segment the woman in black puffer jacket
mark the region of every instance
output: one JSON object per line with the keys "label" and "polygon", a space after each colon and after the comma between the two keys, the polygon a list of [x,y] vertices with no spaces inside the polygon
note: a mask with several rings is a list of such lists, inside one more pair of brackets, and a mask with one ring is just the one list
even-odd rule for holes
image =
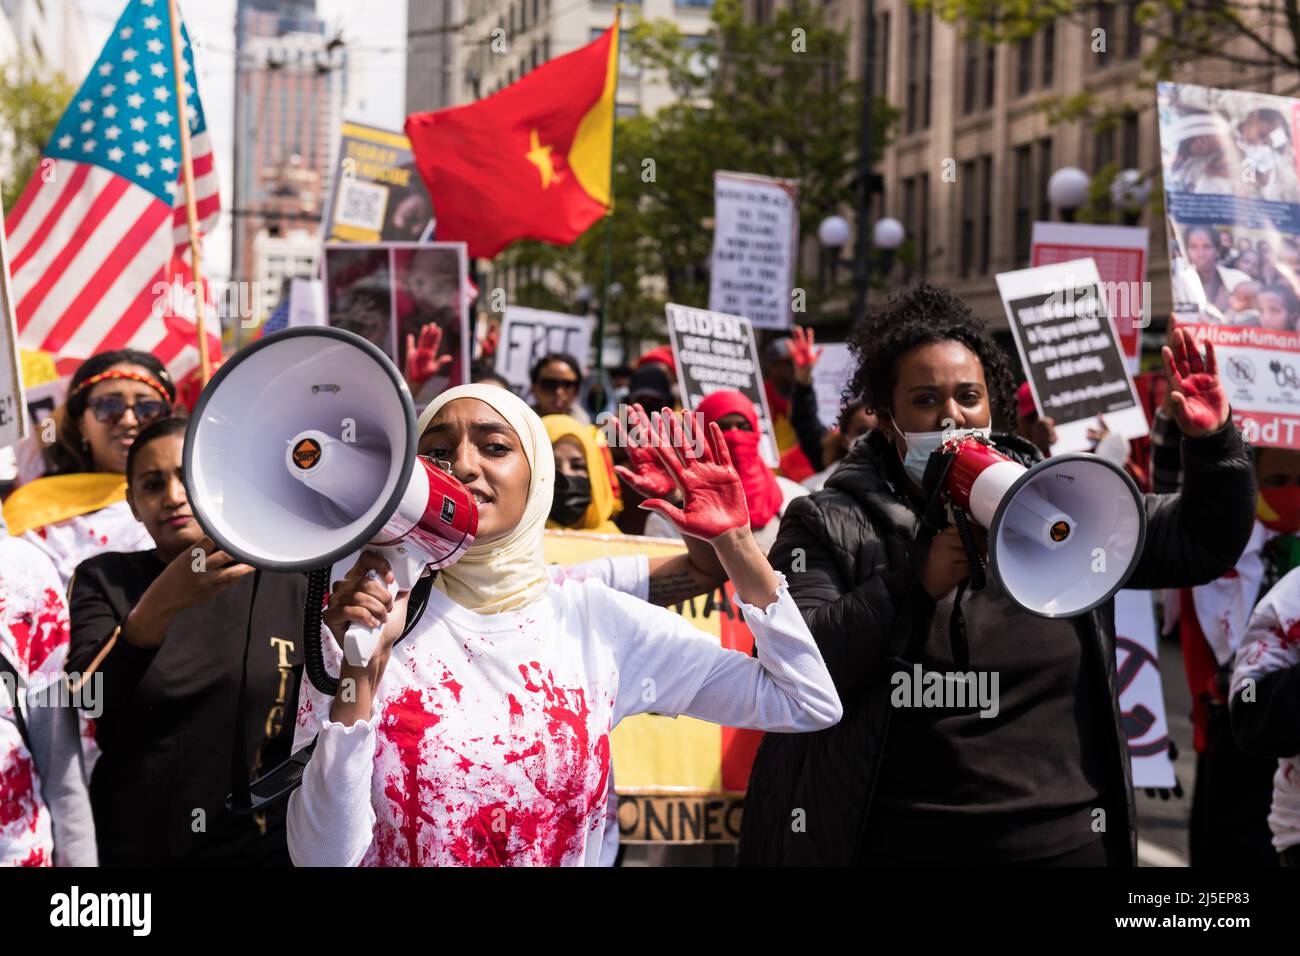
{"label": "woman in black puffer jacket", "polygon": [[[1032,616],[1005,597],[992,574],[978,593],[965,590],[971,569],[954,527],[942,529],[915,574],[908,567],[922,507],[918,485],[936,432],[1013,421],[1013,381],[1008,358],[961,302],[946,291],[923,285],[894,296],[881,311],[856,327],[849,342],[861,365],[849,388],[879,414],[880,428],[861,439],[821,492],[790,504],[770,559],[784,574],[831,672],[846,712],[839,725],[814,734],[767,734],[753,766],[742,828],[741,863],[759,865],[1012,863],[1050,865],[1132,865],[1137,845],[1128,751],[1119,711],[1112,602],[1071,620]],[[1209,353],[1204,365],[1191,339],[1178,332],[1177,359],[1166,349],[1166,375],[1178,398],[1186,479],[1181,495],[1146,495],[1147,538],[1128,587],[1157,589],[1210,582],[1233,567],[1252,530],[1255,494],[1254,474]],[[932,672],[975,675],[966,707],[927,706],[915,678]],[[1031,465],[1039,452],[1020,438],[993,434],[999,449]]]}

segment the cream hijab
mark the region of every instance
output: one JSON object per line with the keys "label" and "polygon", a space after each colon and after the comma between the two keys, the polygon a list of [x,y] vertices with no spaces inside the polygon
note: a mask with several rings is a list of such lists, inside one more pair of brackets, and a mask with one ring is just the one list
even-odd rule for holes
{"label": "cream hijab", "polygon": [[439,411],[450,402],[460,399],[478,399],[494,409],[517,434],[531,470],[527,506],[517,527],[491,541],[476,541],[455,564],[438,572],[434,586],[459,605],[483,615],[518,610],[545,594],[550,584],[543,557],[544,527],[552,506],[554,487],[554,457],[547,431],[538,415],[513,393],[496,386],[469,383],[442,392],[424,411],[418,420],[418,432],[421,436]]}

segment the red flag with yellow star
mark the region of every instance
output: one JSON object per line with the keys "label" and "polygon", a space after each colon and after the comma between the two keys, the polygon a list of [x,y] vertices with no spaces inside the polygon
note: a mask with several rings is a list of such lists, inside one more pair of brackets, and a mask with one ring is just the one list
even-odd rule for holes
{"label": "red flag with yellow star", "polygon": [[437,241],[466,241],[469,256],[491,258],[515,240],[529,238],[567,246],[612,208],[611,163],[618,48],[618,22],[597,40],[573,52],[547,62],[499,93],[470,105],[408,116],[405,127],[417,164],[434,204]]}

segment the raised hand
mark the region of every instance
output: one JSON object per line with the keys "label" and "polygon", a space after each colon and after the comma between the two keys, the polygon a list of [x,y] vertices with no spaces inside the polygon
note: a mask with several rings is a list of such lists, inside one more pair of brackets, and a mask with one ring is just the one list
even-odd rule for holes
{"label": "raised hand", "polygon": [[689,411],[680,416],[665,407],[660,413],[656,443],[654,449],[682,492],[684,505],[679,508],[661,499],[648,500],[640,504],[642,508],[656,511],[674,523],[683,534],[707,540],[713,540],[730,531],[749,528],[750,520],[743,487],[720,429],[716,423],[709,423],[706,429],[700,415]]}
{"label": "raised hand", "polygon": [[441,327],[434,323],[427,323],[420,328],[418,345],[414,335],[408,334],[406,338],[406,377],[412,390],[418,390],[423,384],[453,361],[453,355],[439,355],[443,335]]}
{"label": "raised hand", "polygon": [[1169,392],[1168,398],[1175,418],[1184,435],[1191,437],[1201,437],[1217,431],[1228,421],[1230,414],[1229,403],[1219,378],[1213,344],[1206,341],[1206,353],[1203,361],[1191,333],[1181,328],[1175,330],[1171,338],[1172,346],[1165,346],[1162,350],[1164,372]]}
{"label": "raised hand", "polygon": [[653,499],[671,496],[676,493],[677,484],[652,447],[657,440],[657,420],[652,424],[641,404],[634,404],[628,408],[628,419],[633,427],[630,432],[619,415],[614,417],[618,440],[626,448],[630,466],[617,465],[614,470],[626,482],[644,497]]}
{"label": "raised hand", "polygon": [[795,325],[792,330],[792,339],[790,347],[790,355],[794,369],[794,375],[796,382],[802,385],[811,385],[813,369],[823,354],[825,348],[819,348],[814,351],[814,330]]}

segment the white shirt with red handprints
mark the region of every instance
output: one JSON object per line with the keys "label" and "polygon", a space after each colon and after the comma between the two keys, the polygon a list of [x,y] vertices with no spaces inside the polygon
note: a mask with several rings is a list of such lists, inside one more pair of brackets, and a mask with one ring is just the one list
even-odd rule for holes
{"label": "white shirt with red handprints", "polygon": [[25,532],[21,537],[43,551],[55,565],[65,594],[77,566],[88,558],[107,552],[129,553],[153,549],[155,544],[145,527],[132,514],[127,502],[119,501],[97,511],[81,515]]}
{"label": "white shirt with red handprints", "polygon": [[[1287,574],[1272,588],[1255,609],[1237,652],[1231,685],[1233,715],[1242,707],[1265,707],[1265,702],[1236,701],[1247,680],[1258,681],[1266,675],[1300,666],[1300,568]],[[1280,758],[1274,780],[1273,800],[1269,820],[1275,848],[1280,851],[1300,843],[1300,754]]]}
{"label": "white shirt with red handprints", "polygon": [[[0,652],[14,666],[25,686],[43,686],[61,675],[70,642],[68,611],[59,582],[48,563],[24,540],[0,535]],[[50,815],[42,797],[40,780],[31,754],[21,737],[15,714],[15,703],[5,688],[0,691],[0,866],[52,866],[54,845]]]}
{"label": "white shirt with red handprints", "polygon": [[[610,733],[620,720],[635,713],[685,714],[731,726],[794,732],[825,728],[840,719],[841,707],[823,660],[782,579],[776,601],[764,610],[738,602],[756,641],[757,658],[726,649],[674,613],[611,590],[595,579],[568,579],[519,612],[479,616],[436,591],[410,635],[394,647],[378,689],[370,718],[347,726],[329,719],[331,700],[303,681],[295,749],[320,735],[301,787],[290,800],[288,828],[290,854],[298,865],[367,866],[454,865],[481,866],[599,865],[609,817]],[[323,637],[327,663],[336,674],[340,655],[333,638]]]}

